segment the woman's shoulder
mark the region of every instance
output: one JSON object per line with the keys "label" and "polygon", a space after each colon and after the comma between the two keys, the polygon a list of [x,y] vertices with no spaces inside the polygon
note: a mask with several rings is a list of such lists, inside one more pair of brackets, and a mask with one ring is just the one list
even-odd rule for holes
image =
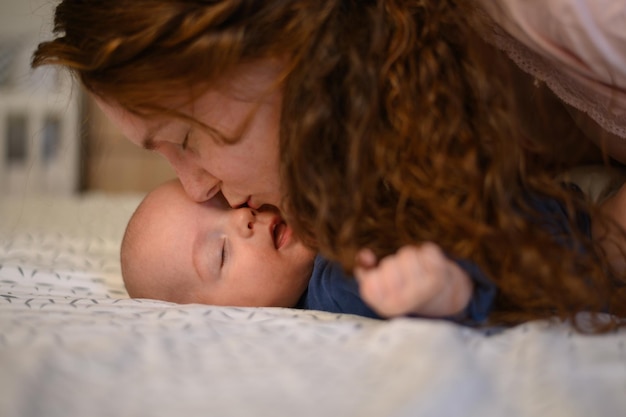
{"label": "woman's shoulder", "polygon": [[495,23],[491,41],[507,53],[518,66],[539,80],[544,82],[566,103],[588,114],[608,131],[626,138],[626,37],[626,2],[619,0],[585,0],[581,1],[561,0],[501,0],[496,2],[489,0],[477,0],[480,6]]}

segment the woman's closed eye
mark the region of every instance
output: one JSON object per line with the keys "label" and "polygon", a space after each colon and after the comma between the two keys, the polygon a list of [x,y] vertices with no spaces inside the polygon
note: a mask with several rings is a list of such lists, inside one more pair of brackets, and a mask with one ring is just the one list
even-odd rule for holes
{"label": "woman's closed eye", "polygon": [[226,238],[223,238],[222,241],[221,251],[220,264],[220,269],[222,269],[227,259],[227,255]]}

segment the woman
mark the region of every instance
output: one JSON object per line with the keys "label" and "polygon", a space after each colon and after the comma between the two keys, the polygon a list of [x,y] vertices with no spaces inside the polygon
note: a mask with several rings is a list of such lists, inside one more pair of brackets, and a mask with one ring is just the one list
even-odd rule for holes
{"label": "woman", "polygon": [[[376,260],[422,242],[435,241],[450,257],[473,260],[497,285],[499,293],[493,320],[511,322],[551,316],[572,317],[580,310],[607,311],[626,316],[624,296],[614,292],[613,274],[599,245],[574,227],[577,210],[597,211],[553,181],[549,155],[520,120],[515,95],[509,94],[510,66],[477,36],[490,26],[470,1],[323,1],[314,0],[236,1],[109,1],[105,9],[96,1],[63,0],[56,12],[57,39],[39,46],[33,65],[60,64],[70,68],[133,142],[161,153],[172,163],[190,196],[203,202],[221,189],[231,206],[273,204],[281,207],[296,232],[325,255],[352,270],[360,250],[367,249],[360,266],[375,267]],[[557,200],[568,214],[575,241],[567,246],[551,231],[536,227],[546,214],[531,203],[535,197]]]}

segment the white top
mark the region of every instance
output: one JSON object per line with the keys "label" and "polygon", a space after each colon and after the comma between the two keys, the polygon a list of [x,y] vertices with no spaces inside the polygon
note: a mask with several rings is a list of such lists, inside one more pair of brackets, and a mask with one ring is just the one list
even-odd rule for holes
{"label": "white top", "polygon": [[626,139],[626,0],[476,0],[497,25],[492,41],[509,55],[522,69],[548,85],[562,100],[586,113],[608,131]]}

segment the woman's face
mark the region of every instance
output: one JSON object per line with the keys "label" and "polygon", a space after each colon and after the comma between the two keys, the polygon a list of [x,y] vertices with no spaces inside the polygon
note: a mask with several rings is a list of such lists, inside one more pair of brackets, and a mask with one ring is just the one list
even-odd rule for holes
{"label": "woman's face", "polygon": [[[98,104],[111,121],[120,128],[123,134],[135,144],[156,151],[167,159],[174,169],[182,183],[187,194],[197,202],[207,201],[221,190],[231,207],[238,207],[246,203],[254,209],[264,204],[280,205],[279,154],[279,130],[282,95],[273,85],[280,68],[270,63],[262,63],[236,73],[217,89],[210,90],[191,103],[176,109],[212,129],[214,133],[181,118],[172,117],[152,118],[141,118],[116,105],[97,99]],[[234,140],[233,144],[221,143],[219,136]]]}

